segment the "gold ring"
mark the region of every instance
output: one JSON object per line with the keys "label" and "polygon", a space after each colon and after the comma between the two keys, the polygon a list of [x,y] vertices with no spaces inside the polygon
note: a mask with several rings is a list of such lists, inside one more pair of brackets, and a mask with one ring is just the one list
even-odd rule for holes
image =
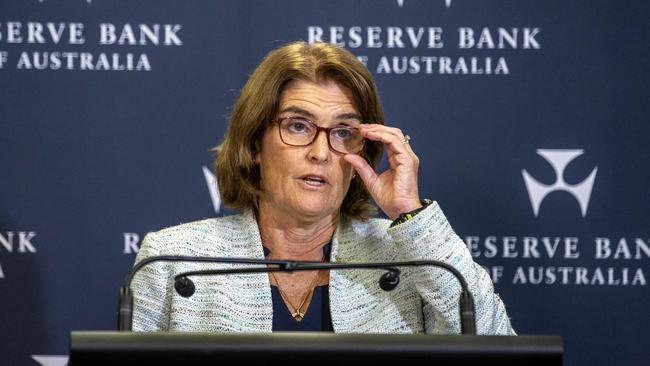
{"label": "gold ring", "polygon": [[411,139],[409,135],[405,135],[403,140],[401,141],[405,144],[409,144],[410,139]]}

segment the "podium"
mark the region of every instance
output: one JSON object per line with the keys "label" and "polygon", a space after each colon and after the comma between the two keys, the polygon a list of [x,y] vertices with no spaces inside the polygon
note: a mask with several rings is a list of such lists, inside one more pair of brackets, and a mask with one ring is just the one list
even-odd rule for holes
{"label": "podium", "polygon": [[156,333],[72,331],[71,337],[69,366],[136,365],[176,366],[209,365],[365,365],[479,365],[484,366],[531,365],[561,365],[563,352],[562,339],[558,336],[490,336],[401,334],[343,334],[308,332],[293,332],[265,334],[160,332]]}

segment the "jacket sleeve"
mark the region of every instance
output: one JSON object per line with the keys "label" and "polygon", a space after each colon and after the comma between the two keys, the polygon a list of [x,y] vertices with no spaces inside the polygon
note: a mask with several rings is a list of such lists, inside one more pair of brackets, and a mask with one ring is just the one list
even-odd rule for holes
{"label": "jacket sleeve", "polygon": [[[171,285],[171,273],[169,269],[170,264],[163,262],[155,262],[149,264],[142,268],[134,277],[131,286],[134,299],[133,320],[132,327],[133,331],[164,331],[168,330],[171,295],[168,289]],[[137,256],[135,263],[152,256],[160,255],[160,249],[162,244],[158,239],[156,233],[149,233],[144,238]]]}
{"label": "jacket sleeve", "polygon": [[[487,272],[479,264],[475,263],[466,245],[453,231],[438,204],[434,202],[410,220],[388,229],[388,233],[396,243],[401,257],[405,260],[436,260],[445,262],[456,268],[464,277],[474,298],[476,313],[476,322],[477,334],[489,335],[515,335],[506,312],[504,304],[494,290],[492,282]],[[459,304],[460,285],[452,274],[441,269],[421,267],[410,270],[414,285],[423,300],[423,309],[426,332],[441,334],[460,333]]]}

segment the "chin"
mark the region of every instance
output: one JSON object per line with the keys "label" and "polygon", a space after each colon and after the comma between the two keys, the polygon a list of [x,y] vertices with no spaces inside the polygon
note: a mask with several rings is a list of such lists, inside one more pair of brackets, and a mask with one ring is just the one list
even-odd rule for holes
{"label": "chin", "polygon": [[339,210],[339,207],[323,206],[322,201],[312,205],[305,205],[303,201],[303,204],[296,210],[303,215],[309,217],[321,217],[330,215]]}

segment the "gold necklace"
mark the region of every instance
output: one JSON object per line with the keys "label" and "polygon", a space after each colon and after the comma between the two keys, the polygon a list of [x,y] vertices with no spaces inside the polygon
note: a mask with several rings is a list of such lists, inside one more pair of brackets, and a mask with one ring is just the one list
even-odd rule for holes
{"label": "gold necklace", "polygon": [[[310,284],[300,303],[297,307],[289,300],[289,298],[281,288],[280,283],[275,276],[273,272],[268,272],[274,280],[277,285],[280,294],[283,300],[289,305],[291,314],[294,319],[299,322],[303,320],[305,316],[305,311],[302,310],[303,306],[305,305],[306,301],[313,292],[320,275],[320,271],[316,271],[318,272]],[[321,262],[325,260],[325,254],[323,254],[323,259],[322,257]]]}
{"label": "gold necklace", "polygon": [[313,292],[316,284],[319,278],[319,273],[317,273],[314,279],[310,284],[308,289],[305,294],[304,294],[300,303],[297,307],[291,302],[289,298],[281,288],[280,284],[273,272],[269,272],[278,286],[277,287],[281,296],[285,302],[289,305],[291,314],[294,319],[299,322],[303,320],[305,316],[305,311],[302,310],[303,306],[305,305],[306,301]]}

